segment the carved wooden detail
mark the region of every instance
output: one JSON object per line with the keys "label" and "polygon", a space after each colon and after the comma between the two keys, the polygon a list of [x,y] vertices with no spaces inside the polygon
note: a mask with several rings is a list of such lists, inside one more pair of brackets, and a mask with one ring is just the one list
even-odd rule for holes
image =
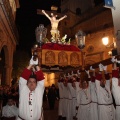
{"label": "carved wooden detail", "polygon": [[74,52],[72,54],[71,52],[70,58],[70,62],[71,66],[79,66],[80,64],[80,58],[78,53]]}
{"label": "carved wooden detail", "polygon": [[[66,51],[56,50],[54,50],[42,49],[42,53],[41,54],[39,50],[38,53],[42,55],[42,59],[41,57],[42,61],[41,59],[42,63],[40,64],[47,66],[55,66],[55,65],[64,67],[68,66],[77,67],[82,65],[81,54],[81,52]],[[40,59],[40,56],[39,57]]]}
{"label": "carved wooden detail", "polygon": [[47,51],[45,55],[45,63],[51,65],[55,64],[55,53],[52,51]]}
{"label": "carved wooden detail", "polygon": [[58,57],[58,63],[60,66],[64,66],[68,65],[68,56],[66,52],[62,51],[63,52],[59,52]]}

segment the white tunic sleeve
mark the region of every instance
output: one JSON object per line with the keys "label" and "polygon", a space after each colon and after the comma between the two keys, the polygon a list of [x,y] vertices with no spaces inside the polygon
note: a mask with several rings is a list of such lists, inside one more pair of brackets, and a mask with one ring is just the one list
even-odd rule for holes
{"label": "white tunic sleeve", "polygon": [[116,105],[120,105],[120,93],[119,95],[120,91],[120,86],[118,86],[118,73],[119,75],[118,70],[113,70],[112,73],[112,92],[115,99]]}
{"label": "white tunic sleeve", "polygon": [[75,82],[76,88],[76,94],[77,102],[77,106],[81,105],[80,104],[80,98],[81,100],[80,96],[81,88],[79,86],[79,82]]}
{"label": "white tunic sleeve", "polygon": [[96,77],[95,83],[96,87],[96,91],[98,100],[99,102],[101,100],[101,96],[100,85],[100,81],[102,78],[102,74],[98,74]]}
{"label": "white tunic sleeve", "polygon": [[105,87],[109,92],[110,94],[110,77],[108,72],[106,75],[105,73],[105,77],[106,81]]}
{"label": "white tunic sleeve", "polygon": [[25,78],[20,77],[19,84],[19,92],[21,92],[21,91],[25,86],[26,88],[27,82],[27,80],[23,79]]}
{"label": "white tunic sleeve", "polygon": [[73,98],[72,92],[73,94],[73,88],[71,83],[68,83],[68,88]]}
{"label": "white tunic sleeve", "polygon": [[24,87],[27,87],[26,83],[27,85],[27,80],[28,80],[32,72],[33,71],[29,70],[27,69],[28,68],[24,69],[20,78],[19,83],[19,91],[21,92],[22,89],[24,89]]}
{"label": "white tunic sleeve", "polygon": [[79,82],[75,82],[76,90],[77,93],[80,89],[81,91],[81,88],[79,86],[80,83]]}

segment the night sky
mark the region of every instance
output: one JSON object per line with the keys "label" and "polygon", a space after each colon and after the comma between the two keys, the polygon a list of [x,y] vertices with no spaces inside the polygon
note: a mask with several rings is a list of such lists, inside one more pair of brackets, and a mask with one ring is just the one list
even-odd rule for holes
{"label": "night sky", "polygon": [[[35,31],[36,27],[40,26],[38,25],[40,24],[44,24],[45,28],[49,23],[50,25],[50,21],[43,15],[38,15],[37,13],[37,9],[51,10],[51,6],[54,5],[59,7],[60,5],[60,0],[20,0],[20,7],[21,8],[17,9],[16,18],[16,24],[18,29],[19,35],[19,45],[17,45],[17,50],[25,50],[29,52],[31,48],[34,44],[36,42],[35,35]],[[60,7],[58,10],[60,11]]]}

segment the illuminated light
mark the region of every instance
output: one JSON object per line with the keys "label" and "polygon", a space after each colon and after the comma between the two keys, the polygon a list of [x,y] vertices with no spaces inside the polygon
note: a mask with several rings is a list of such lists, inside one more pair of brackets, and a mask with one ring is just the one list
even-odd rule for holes
{"label": "illuminated light", "polygon": [[112,55],[112,51],[109,51],[108,54],[109,55],[111,56]]}
{"label": "illuminated light", "polygon": [[108,45],[109,40],[108,37],[104,37],[103,36],[102,41],[105,46]]}
{"label": "illuminated light", "polygon": [[35,43],[34,48],[37,48],[39,46],[36,44]]}

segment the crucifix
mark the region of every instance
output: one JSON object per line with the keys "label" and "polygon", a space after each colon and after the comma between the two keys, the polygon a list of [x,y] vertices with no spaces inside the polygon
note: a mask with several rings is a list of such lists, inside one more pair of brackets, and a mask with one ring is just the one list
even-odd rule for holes
{"label": "crucifix", "polygon": [[[56,14],[55,16],[56,12],[49,13],[51,12],[49,11],[41,10],[37,10],[37,14],[45,15],[50,21],[51,23],[51,32],[50,30],[52,37],[51,38],[52,42],[57,42],[55,41],[59,40],[60,35],[60,31],[58,29],[59,22],[67,17],[67,15],[63,15],[65,16],[61,15],[63,14],[57,13],[57,16]],[[57,19],[56,19],[59,14],[59,17],[61,18]],[[60,17],[61,16],[63,17]]]}

